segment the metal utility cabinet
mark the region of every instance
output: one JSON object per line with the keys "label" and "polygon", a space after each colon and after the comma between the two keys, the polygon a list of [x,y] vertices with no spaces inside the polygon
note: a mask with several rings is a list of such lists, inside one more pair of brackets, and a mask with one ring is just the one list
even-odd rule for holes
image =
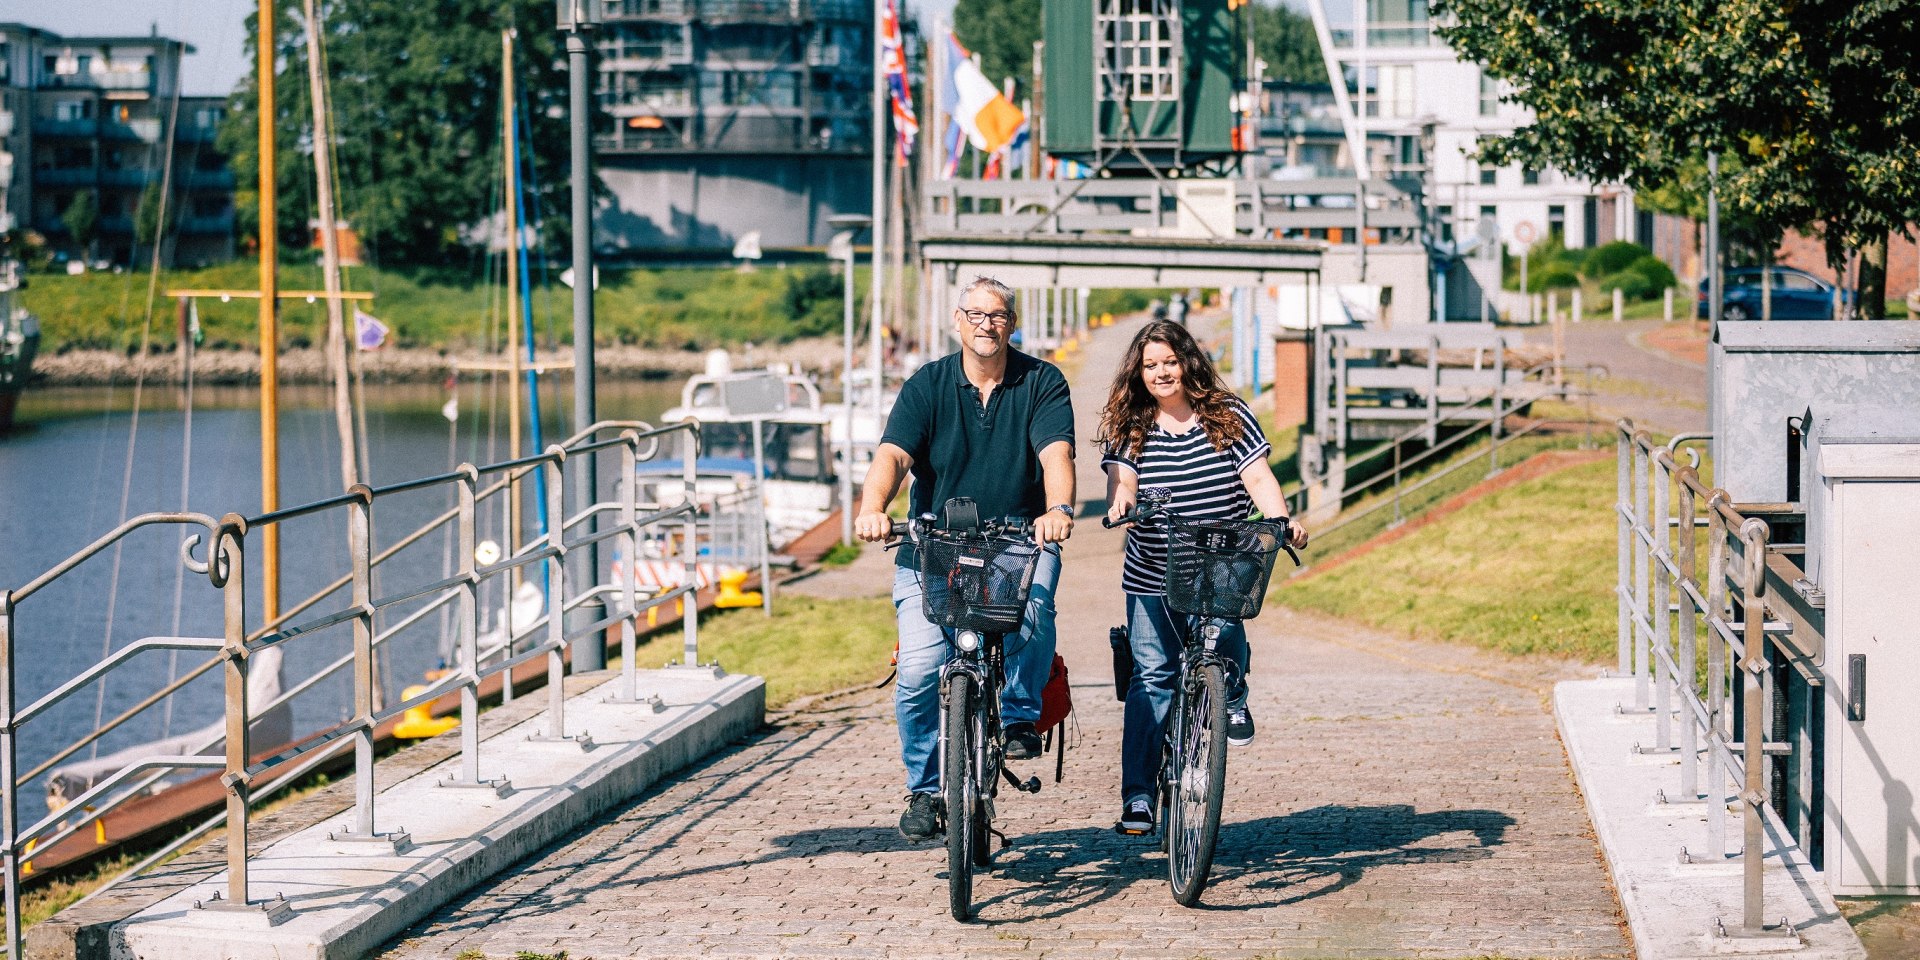
{"label": "metal utility cabinet", "polygon": [[1806,596],[1825,600],[1822,796],[1826,879],[1834,895],[1920,895],[1920,806],[1914,797],[1920,784],[1920,719],[1913,692],[1920,675],[1920,616],[1916,616],[1915,584],[1920,575],[1920,405],[1831,406],[1806,413],[1801,461],[1807,525]]}

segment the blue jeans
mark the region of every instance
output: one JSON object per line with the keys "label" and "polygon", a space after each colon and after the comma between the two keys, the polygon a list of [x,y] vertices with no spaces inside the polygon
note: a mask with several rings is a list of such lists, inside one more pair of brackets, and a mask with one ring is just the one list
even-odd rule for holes
{"label": "blue jeans", "polygon": [[[1123,801],[1136,796],[1157,796],[1156,779],[1162,757],[1164,730],[1184,643],[1193,626],[1193,618],[1167,608],[1164,596],[1126,595],[1128,629],[1134,666],[1124,707],[1121,792]],[[1215,649],[1234,666],[1228,672],[1229,704],[1245,701],[1249,650],[1242,622],[1225,621]]]}
{"label": "blue jeans", "polygon": [[[952,655],[951,632],[931,624],[924,616],[919,572],[897,565],[893,595],[899,634],[896,689],[896,718],[909,793],[936,793],[940,788],[938,745],[940,722],[939,678],[941,669]],[[1060,570],[1059,546],[1049,545],[1038,560],[1021,632],[1003,639],[1007,676],[1001,699],[1002,723],[1035,722],[1040,714],[1041,693],[1050,675],[1056,644],[1054,597]]]}

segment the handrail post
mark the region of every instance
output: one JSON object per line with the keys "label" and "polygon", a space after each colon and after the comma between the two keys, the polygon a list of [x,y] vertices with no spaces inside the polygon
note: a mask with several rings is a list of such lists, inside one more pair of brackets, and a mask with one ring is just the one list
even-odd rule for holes
{"label": "handrail post", "polygon": [[[462,464],[457,488],[458,512],[456,539],[462,585],[461,611],[458,632],[460,669],[464,676],[460,689],[461,782],[479,785],[478,687],[479,679],[478,646],[478,625],[481,614],[475,553],[477,546],[476,488],[478,484],[478,471],[472,464]],[[510,672],[503,680],[506,685],[511,686]],[[506,631],[511,632],[510,613]]]}
{"label": "handrail post", "polygon": [[1500,470],[1498,452],[1504,417],[1506,411],[1504,399],[1505,350],[1504,339],[1499,339],[1494,350],[1496,381],[1492,398],[1493,407],[1490,413],[1489,429],[1490,441],[1490,460],[1488,476],[1496,475]]}
{"label": "handrail post", "polygon": [[348,491],[356,496],[349,506],[349,548],[351,568],[351,601],[357,612],[353,622],[354,694],[354,722],[360,725],[354,736],[356,780],[355,825],[353,833],[357,839],[374,839],[375,765],[373,736],[375,667],[372,640],[374,635],[371,596],[371,531],[372,491],[364,484],[356,484]]}
{"label": "handrail post", "polygon": [[564,559],[565,553],[564,471],[562,466],[566,457],[565,449],[555,444],[549,448],[550,459],[539,468],[547,471],[548,546],[552,554],[545,560],[550,584],[547,601],[548,669],[548,694],[549,736],[556,740],[565,739],[564,720],[564,684],[566,641],[563,612],[566,602]]}
{"label": "handrail post", "polygon": [[1765,708],[1762,680],[1768,669],[1764,600],[1767,528],[1764,522],[1752,517],[1743,524],[1740,533],[1745,553],[1742,597],[1745,656],[1742,661],[1744,786],[1742,795],[1743,807],[1743,932],[1756,935],[1764,930],[1764,809],[1768,792],[1767,761],[1764,751],[1765,730],[1762,725],[1769,713]]}
{"label": "handrail post", "polygon": [[[1670,462],[1663,451],[1652,458],[1649,497],[1652,508],[1651,532],[1655,546],[1650,548],[1649,563],[1653,577],[1651,612],[1652,636],[1649,643],[1658,645],[1661,653],[1671,658],[1673,653],[1669,608],[1672,590],[1671,574],[1668,568],[1672,555],[1669,537],[1669,500],[1671,489]],[[1671,713],[1674,677],[1659,657],[1649,655],[1649,665],[1655,677],[1656,746],[1660,752],[1673,750],[1672,721]]]}
{"label": "handrail post", "polygon": [[5,939],[9,958],[22,958],[19,885],[18,814],[16,706],[13,629],[14,610],[11,590],[0,590],[0,790],[4,790],[4,798],[0,805],[0,832],[4,832],[4,848],[0,850],[0,859],[4,860]]}
{"label": "handrail post", "polygon": [[1617,554],[1616,602],[1617,612],[1617,672],[1621,677],[1629,676],[1632,669],[1631,659],[1633,628],[1627,596],[1630,582],[1630,555],[1632,534],[1630,516],[1632,445],[1632,421],[1622,420],[1617,423],[1616,464],[1617,494],[1616,498]]}
{"label": "handrail post", "polygon": [[[1679,590],[1676,624],[1679,630],[1679,647],[1680,685],[1684,696],[1691,696],[1695,688],[1695,664],[1697,656],[1697,610],[1692,599],[1700,586],[1696,578],[1697,561],[1696,528],[1697,506],[1694,491],[1698,476],[1692,467],[1682,467],[1675,476],[1679,494],[1681,511],[1677,531],[1679,555],[1678,566],[1683,582],[1695,586],[1695,591]],[[1682,726],[1681,762],[1683,796],[1688,800],[1699,799],[1698,750],[1698,730],[1690,712]]]}
{"label": "handrail post", "polygon": [[1725,817],[1728,776],[1721,751],[1727,739],[1725,715],[1728,645],[1717,624],[1725,622],[1728,598],[1726,586],[1727,562],[1727,529],[1720,508],[1727,501],[1724,492],[1716,488],[1709,496],[1707,506],[1709,522],[1709,587],[1707,599],[1708,673],[1709,767],[1706,791],[1709,843],[1717,860],[1726,857]]}
{"label": "handrail post", "polygon": [[1634,580],[1632,599],[1634,623],[1634,643],[1635,707],[1642,711],[1650,709],[1650,655],[1648,631],[1640,626],[1639,621],[1644,617],[1650,621],[1649,597],[1650,565],[1649,545],[1639,531],[1648,530],[1648,518],[1650,510],[1648,434],[1643,430],[1636,432],[1633,439],[1634,453],[1633,489],[1634,497],[1633,519],[1636,530],[1633,540]]}
{"label": "handrail post", "polygon": [[248,903],[249,779],[246,770],[249,759],[249,724],[247,697],[246,602],[244,553],[245,519],[231,513],[224,518],[209,554],[209,576],[223,592],[224,633],[222,655],[225,662],[225,770],[221,781],[226,786],[228,901],[236,906]]}
{"label": "handrail post", "polygon": [[685,452],[682,458],[682,482],[683,502],[691,506],[684,526],[682,539],[683,585],[688,591],[681,601],[683,613],[683,664],[688,667],[698,666],[697,647],[698,634],[697,615],[698,588],[697,575],[697,546],[698,512],[696,495],[695,462],[700,444],[700,438],[697,428],[689,429]]}
{"label": "handrail post", "polygon": [[[637,568],[639,561],[639,530],[637,526],[637,483],[638,443],[636,432],[629,430],[622,433],[626,443],[621,446],[621,471],[616,489],[620,491],[621,506],[620,523],[625,560],[621,570],[620,595],[624,601],[621,607],[620,630],[622,669],[622,698],[629,703],[637,699],[637,643],[635,619],[637,615]],[[691,500],[686,505],[691,509]]]}

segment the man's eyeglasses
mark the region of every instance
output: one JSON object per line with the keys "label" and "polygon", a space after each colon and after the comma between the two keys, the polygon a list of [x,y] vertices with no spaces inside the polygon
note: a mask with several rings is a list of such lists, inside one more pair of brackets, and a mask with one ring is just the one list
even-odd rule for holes
{"label": "man's eyeglasses", "polygon": [[995,326],[1009,326],[1012,321],[1012,315],[1003,311],[990,312],[962,308],[957,311],[972,325],[977,326],[990,322]]}

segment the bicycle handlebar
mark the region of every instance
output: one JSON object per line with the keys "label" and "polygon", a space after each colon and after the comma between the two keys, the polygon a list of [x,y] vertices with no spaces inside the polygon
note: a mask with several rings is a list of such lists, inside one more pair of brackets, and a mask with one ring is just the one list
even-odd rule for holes
{"label": "bicycle handlebar", "polygon": [[[1103,526],[1110,529],[1118,526],[1135,523],[1166,511],[1167,504],[1162,501],[1143,504],[1137,504],[1134,509],[1117,520],[1102,518]],[[1280,528],[1280,544],[1296,567],[1304,566],[1300,556],[1288,541],[1289,524],[1284,521],[1267,520],[1262,522],[1268,523]]]}

